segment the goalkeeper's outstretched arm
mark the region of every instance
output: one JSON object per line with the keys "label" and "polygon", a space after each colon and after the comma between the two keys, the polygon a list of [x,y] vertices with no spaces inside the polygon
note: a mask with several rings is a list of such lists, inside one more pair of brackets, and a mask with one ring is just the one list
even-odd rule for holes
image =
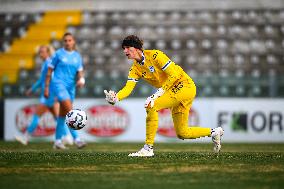
{"label": "goalkeeper's outstretched arm", "polygon": [[125,98],[129,96],[133,90],[136,85],[136,82],[131,81],[127,81],[125,86],[117,93],[117,97],[119,101],[120,101]]}

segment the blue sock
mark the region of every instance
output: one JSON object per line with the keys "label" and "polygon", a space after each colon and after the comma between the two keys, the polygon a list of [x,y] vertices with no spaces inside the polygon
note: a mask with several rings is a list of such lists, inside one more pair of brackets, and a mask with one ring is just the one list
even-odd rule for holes
{"label": "blue sock", "polygon": [[65,129],[65,117],[62,117],[60,115],[57,119],[56,133],[55,136],[56,140],[61,140],[62,136],[63,136],[67,135],[67,133]]}
{"label": "blue sock", "polygon": [[77,131],[70,128],[69,129],[69,130],[74,140],[78,140],[79,138],[78,132]]}
{"label": "blue sock", "polygon": [[34,114],[32,120],[30,124],[27,128],[27,132],[30,134],[34,133],[33,132],[36,128],[38,124],[39,120],[39,116],[36,114]]}
{"label": "blue sock", "polygon": [[79,139],[79,136],[77,131],[72,129],[65,124],[65,128],[64,126],[65,130],[66,133],[70,132],[70,133],[72,136],[74,140]]}
{"label": "blue sock", "polygon": [[78,132],[77,131],[72,129],[67,126],[68,127],[71,134],[74,140],[78,140],[79,138]]}

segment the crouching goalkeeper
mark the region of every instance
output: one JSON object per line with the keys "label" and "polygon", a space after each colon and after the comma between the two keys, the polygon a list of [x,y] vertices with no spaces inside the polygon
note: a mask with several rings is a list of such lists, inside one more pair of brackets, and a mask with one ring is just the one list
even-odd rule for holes
{"label": "crouching goalkeeper", "polygon": [[125,38],[122,43],[122,47],[126,56],[134,61],[129,71],[128,79],[125,86],[117,93],[113,91],[104,91],[108,102],[113,105],[117,102],[129,96],[139,79],[142,78],[151,85],[159,89],[154,94],[146,99],[145,106],[147,114],[146,121],[146,139],[144,147],[140,150],[134,153],[129,154],[129,156],[137,156],[141,157],[148,156],[154,156],[153,148],[154,140],[158,126],[158,111],[165,108],[170,108],[172,113],[172,118],[174,123],[174,127],[178,138],[183,139],[193,139],[206,136],[211,137],[214,144],[214,151],[219,152],[221,148],[221,137],[224,132],[222,128],[218,127],[214,129],[197,127],[188,127],[188,121],[189,111],[196,94],[196,87],[192,79],[184,72],[182,68],[169,59],[162,51],[156,50],[143,50],[143,42],[137,36],[131,35]]}

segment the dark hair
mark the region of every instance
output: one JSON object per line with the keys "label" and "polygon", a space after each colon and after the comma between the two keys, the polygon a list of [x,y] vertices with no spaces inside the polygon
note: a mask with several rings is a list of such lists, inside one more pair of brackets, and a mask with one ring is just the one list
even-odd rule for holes
{"label": "dark hair", "polygon": [[63,36],[64,39],[66,36],[72,36],[74,38],[73,34],[69,32],[66,32]]}
{"label": "dark hair", "polygon": [[127,46],[136,48],[142,50],[143,46],[143,41],[136,36],[134,35],[130,35],[126,37],[125,37],[122,43],[122,47],[123,49]]}

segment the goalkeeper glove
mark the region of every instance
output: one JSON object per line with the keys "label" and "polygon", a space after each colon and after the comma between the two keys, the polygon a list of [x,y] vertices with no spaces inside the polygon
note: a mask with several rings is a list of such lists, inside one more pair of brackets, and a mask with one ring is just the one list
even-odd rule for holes
{"label": "goalkeeper glove", "polygon": [[104,92],[106,96],[106,98],[105,98],[108,103],[112,105],[114,105],[117,101],[118,103],[118,98],[116,92],[115,92],[111,90],[110,91],[104,90]]}
{"label": "goalkeeper glove", "polygon": [[146,108],[150,107],[151,109],[154,105],[154,101],[159,97],[163,95],[165,91],[163,90],[165,89],[159,88],[155,93],[146,99],[144,107]]}

